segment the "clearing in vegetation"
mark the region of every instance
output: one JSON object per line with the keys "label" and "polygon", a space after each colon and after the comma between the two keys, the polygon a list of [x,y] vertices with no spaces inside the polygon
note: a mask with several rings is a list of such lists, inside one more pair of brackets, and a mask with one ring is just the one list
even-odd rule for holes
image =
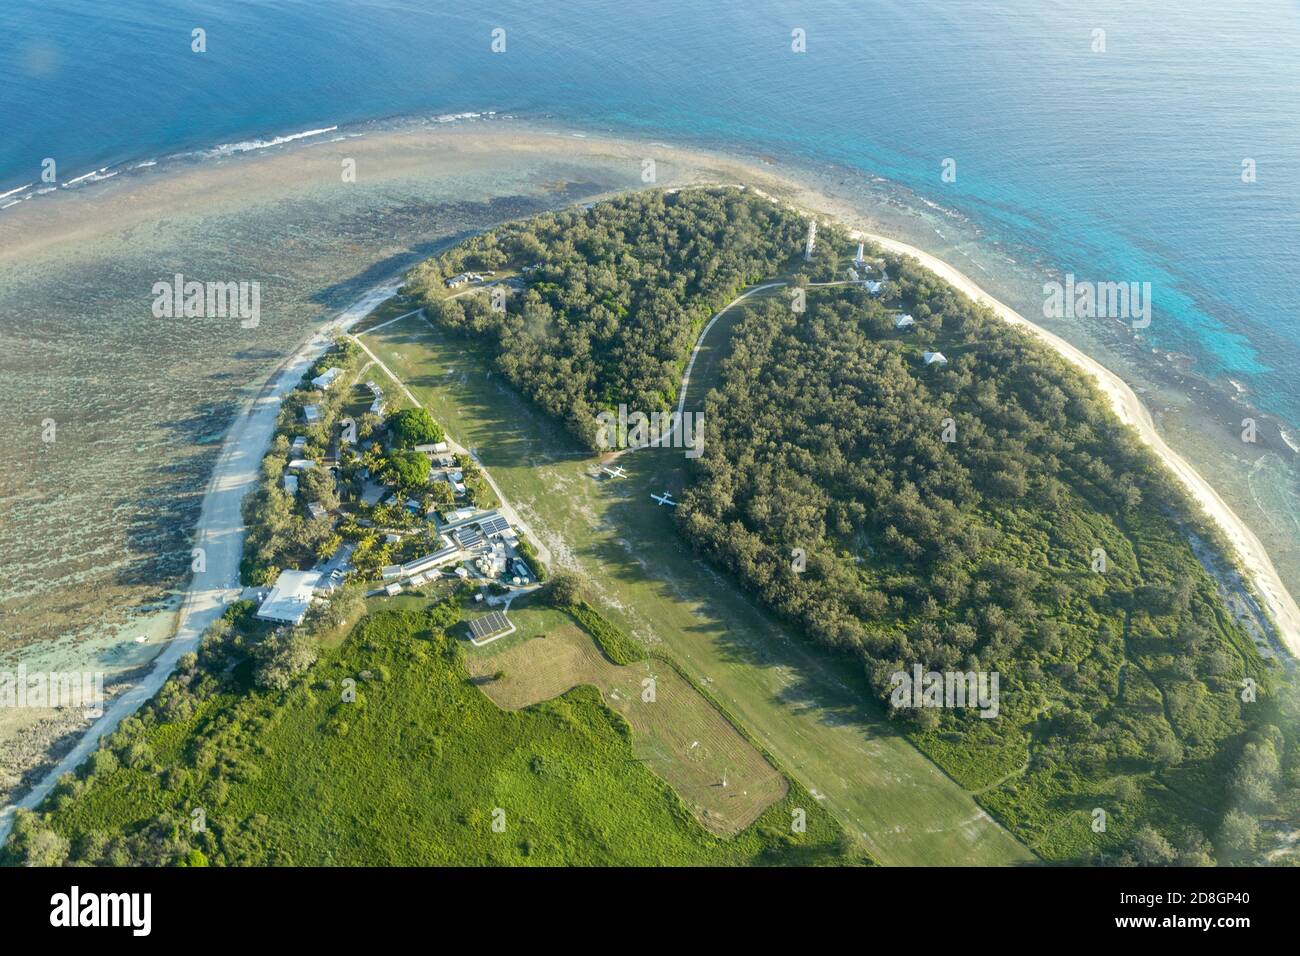
{"label": "clearing in vegetation", "polygon": [[[580,687],[524,710],[504,711],[478,690],[464,667],[464,644],[448,635],[459,619],[459,596],[422,611],[377,611],[367,616],[339,649],[325,652],[312,671],[283,691],[256,690],[249,685],[247,664],[227,667],[245,653],[231,636],[172,678],[157,700],[121,727],[76,778],[63,781],[42,815],[22,814],[2,862],[164,865],[664,865],[809,864],[871,861],[848,847],[839,826],[798,785],[733,838],[721,838],[702,827],[670,786],[649,770],[633,746],[635,734],[592,687]],[[791,827],[796,808],[806,811],[806,833]],[[203,814],[202,832],[192,830],[196,810]],[[348,682],[355,682],[355,700],[347,701]]]}
{"label": "clearing in vegetation", "polygon": [[770,753],[882,863],[905,865],[997,865],[1032,861],[1035,856],[979,808],[974,799],[914,748],[900,731],[865,704],[871,694],[860,671],[807,646],[724,577],[704,565],[680,539],[669,516],[648,499],[648,493],[685,487],[685,460],[679,452],[640,452],[622,459],[629,476],[610,483],[596,479],[597,459],[506,382],[495,368],[494,349],[413,316],[367,336],[368,344],[405,382],[456,440],[475,449],[507,496],[551,549],[555,567],[580,569],[596,591],[593,604],[649,649],[664,649]]}
{"label": "clearing in vegetation", "polygon": [[[746,738],[667,661],[653,657],[622,667],[604,657],[591,638],[570,621],[562,621],[547,632],[496,654],[474,653],[467,655],[467,670],[478,678],[480,689],[501,707],[515,711],[559,696],[580,685],[592,685],[600,690],[607,705],[625,718],[632,727],[631,746],[639,758],[678,793],[704,826],[716,833],[734,836],[759,818],[767,808],[786,796],[789,783]],[[511,612],[520,617],[534,612]]]}

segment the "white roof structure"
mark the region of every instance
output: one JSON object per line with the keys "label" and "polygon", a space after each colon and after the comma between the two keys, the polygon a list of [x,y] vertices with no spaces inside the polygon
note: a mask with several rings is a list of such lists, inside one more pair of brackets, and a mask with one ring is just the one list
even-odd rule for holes
{"label": "white roof structure", "polygon": [[894,325],[895,329],[901,329],[906,327],[915,326],[915,319],[909,314],[899,314],[895,316]]}
{"label": "white roof structure", "polygon": [[413,560],[401,566],[398,576],[414,576],[422,574],[428,576],[430,572],[454,560],[460,554],[460,549],[452,544],[445,538],[440,537],[440,541],[445,543],[443,548],[431,554]]}
{"label": "white roof structure", "polygon": [[305,470],[314,469],[316,465],[315,461],[308,459],[293,459],[288,463],[287,468],[293,470]]}
{"label": "white roof structure", "polygon": [[332,366],[320,375],[311,380],[311,384],[318,389],[324,389],[329,387],[343,372],[342,368]]}
{"label": "white roof structure", "polygon": [[297,495],[299,479],[297,475],[286,474],[284,477],[284,490],[291,496]]}
{"label": "white roof structure", "polygon": [[883,290],[884,284],[883,282],[874,280],[865,280],[864,286],[870,294],[874,295],[878,294]]}
{"label": "white roof structure", "polygon": [[312,404],[303,407],[302,412],[304,420],[307,424],[314,424],[320,421],[321,417],[319,406]]}
{"label": "white roof structure", "polygon": [[261,619],[297,624],[301,622],[312,601],[315,588],[319,583],[322,575],[318,572],[286,570],[281,572],[268,596],[260,607],[256,616]]}
{"label": "white roof structure", "polygon": [[945,365],[949,362],[942,352],[936,352],[927,351],[922,355],[927,366],[934,364]]}

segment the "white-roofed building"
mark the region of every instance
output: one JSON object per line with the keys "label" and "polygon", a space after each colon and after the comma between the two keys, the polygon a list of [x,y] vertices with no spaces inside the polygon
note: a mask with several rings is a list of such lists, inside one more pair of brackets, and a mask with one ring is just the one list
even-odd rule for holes
{"label": "white-roofed building", "polygon": [[915,319],[909,314],[897,314],[894,320],[894,327],[901,330],[915,325]]}
{"label": "white-roofed building", "polygon": [[942,352],[925,351],[923,355],[926,366],[937,364],[941,366],[948,364],[948,359],[944,356]]}
{"label": "white-roofed building", "polygon": [[324,389],[329,387],[343,372],[342,368],[332,366],[320,375],[311,380],[311,384],[318,389]]}
{"label": "white-roofed building", "polygon": [[256,616],[261,619],[296,624],[301,622],[312,602],[315,590],[321,579],[320,572],[286,570],[281,572],[270,593],[260,607]]}
{"label": "white-roofed building", "polygon": [[310,425],[318,423],[321,419],[321,413],[318,405],[313,404],[304,406],[302,410],[303,419],[306,424]]}

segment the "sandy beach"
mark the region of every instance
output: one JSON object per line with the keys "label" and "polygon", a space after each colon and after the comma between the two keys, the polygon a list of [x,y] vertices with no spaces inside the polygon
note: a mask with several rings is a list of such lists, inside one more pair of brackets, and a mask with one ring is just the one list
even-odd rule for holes
{"label": "sandy beach", "polygon": [[915,247],[891,238],[863,232],[861,236],[894,253],[914,257],[925,267],[974,300],[988,306],[1007,322],[1024,328],[1088,375],[1104,393],[1118,417],[1136,430],[1141,438],[1176,476],[1192,497],[1224,532],[1235,550],[1235,557],[1254,586],[1277,627],[1280,638],[1293,656],[1300,657],[1300,608],[1285,586],[1266,550],[1253,531],[1223,500],[1216,490],[1181,456],[1168,446],[1157,430],[1150,413],[1129,385],[1107,368],[1062,338],[1024,318],[1021,314],[988,294],[968,277],[947,263]]}
{"label": "sandy beach", "polygon": [[297,386],[303,374],[332,341],[332,332],[345,331],[396,292],[399,282],[393,279],[368,293],[303,343],[271,376],[265,388],[243,409],[229,431],[206,492],[193,541],[205,554],[205,564],[188,583],[175,634],[155,660],[149,675],[115,698],[78,741],[19,801],[0,812],[0,844],[7,838],[17,808],[33,809],[49,794],[63,774],[74,771],[98,746],[100,741],[162,688],[182,656],[196,649],[205,631],[240,594],[239,569],[245,532],[241,506],[244,496],[256,488],[262,461],[275,429],[282,397]]}
{"label": "sandy beach", "polygon": [[[271,222],[294,202],[301,202],[314,223],[318,209],[356,208],[347,247],[332,252],[366,277],[372,295],[390,288],[396,246],[407,259],[429,254],[415,239],[450,239],[512,217],[640,187],[642,157],[656,157],[659,187],[741,183],[816,215],[839,220],[888,250],[911,256],[958,289],[1039,338],[1095,381],[1122,421],[1134,427],[1232,543],[1235,560],[1252,583],[1290,653],[1300,657],[1300,610],[1259,537],[1211,483],[1164,440],[1149,409],[1124,379],[1079,348],[994,297],[955,266],[917,246],[871,229],[871,209],[849,202],[813,177],[760,160],[670,145],[574,135],[565,131],[506,122],[456,127],[401,129],[269,150],[264,154],[177,169],[121,176],[72,195],[59,194],[24,204],[0,219],[0,268],[26,274],[33,262],[48,267],[85,248],[116,263],[129,241],[150,244],[161,224],[206,236],[215,210],[252,208]],[[196,543],[208,541],[208,571],[189,587],[175,638],[165,644],[148,678],[123,695],[21,803],[31,807],[47,792],[59,774],[75,766],[113,726],[160,687],[178,659],[222,609],[224,596],[236,585],[240,547],[238,502],[250,487],[274,422],[280,392],[264,392],[230,424],[197,525]],[[316,290],[338,277],[315,244],[277,267]],[[265,339],[261,369],[267,369],[301,340],[286,320],[281,340]],[[247,341],[235,339],[185,343],[191,354],[206,349],[219,358],[247,348]],[[342,157],[354,158],[367,177],[358,188],[341,185],[337,171]],[[285,363],[303,367],[324,341],[319,334]],[[429,216],[454,205],[458,213],[434,230]],[[271,246],[250,242],[243,271]],[[112,445],[88,445],[84,461],[111,454]],[[392,197],[424,197],[409,214]],[[140,299],[139,287],[129,286],[120,294],[124,301]],[[122,604],[117,592],[105,590],[101,604]],[[387,218],[372,226],[366,216],[373,207]],[[154,337],[167,331],[149,323],[140,334]],[[342,321],[371,299],[368,295],[334,322]],[[68,479],[67,488],[103,486]],[[60,619],[52,619],[48,630],[69,630]],[[334,223],[321,221],[321,234],[336,232]],[[245,227],[236,222],[229,234],[243,238]],[[158,253],[145,244],[150,269]],[[276,390],[297,378],[281,375]],[[168,404],[157,415],[179,414]],[[160,353],[177,345],[157,344]],[[403,225],[394,241],[395,221]]]}

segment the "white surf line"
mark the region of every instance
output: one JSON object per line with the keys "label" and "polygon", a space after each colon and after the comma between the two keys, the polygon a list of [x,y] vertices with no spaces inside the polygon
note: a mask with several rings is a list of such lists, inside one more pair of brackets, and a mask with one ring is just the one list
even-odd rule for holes
{"label": "white surf line", "polygon": [[915,258],[924,267],[978,303],[988,305],[1000,318],[1033,334],[1094,381],[1120,420],[1134,428],[1142,440],[1180,481],[1188,493],[1222,529],[1271,616],[1280,641],[1294,657],[1300,657],[1300,608],[1280,577],[1262,543],[1248,525],[1227,504],[1205,478],[1163,440],[1148,410],[1125,380],[1086,353],[988,294],[966,275],[939,258],[904,242],[857,230],[851,236],[864,238],[890,251]]}
{"label": "white surf line", "polygon": [[[532,540],[538,551],[538,558],[546,565],[551,565],[551,556],[549,550],[543,541],[518,514],[486,468],[468,449],[456,442],[446,430],[444,425],[445,439],[453,453],[467,455],[479,465],[482,474],[499,501],[498,509],[509,522],[524,531]],[[349,338],[362,348],[378,367],[388,375],[398,386],[413,405],[418,408],[425,408],[403,381],[360,339],[361,335],[368,334],[376,329],[368,329],[356,334],[348,334]],[[423,310],[416,310],[401,318],[405,318]]]}
{"label": "white surf line", "polygon": [[[1209,482],[1163,440],[1148,410],[1125,380],[1088,354],[988,294],[976,282],[944,260],[911,244],[852,226],[841,217],[826,216],[844,223],[853,240],[868,240],[884,249],[915,258],[921,265],[975,301],[985,304],[1009,324],[1021,326],[1089,376],[1108,399],[1118,419],[1134,428],[1143,442],[1149,446],[1224,532],[1242,566],[1268,610],[1278,638],[1293,657],[1300,658],[1300,606],[1281,579],[1264,546],[1250,527],[1228,506]],[[806,216],[810,211],[752,186],[753,193]]]}
{"label": "white surf line", "polygon": [[29,183],[27,184],[2,193],[0,193],[0,200],[2,200],[31,188],[35,183]]}
{"label": "white surf line", "polygon": [[224,613],[228,599],[240,593],[239,572],[245,530],[241,507],[245,495],[257,486],[262,461],[274,432],[283,396],[296,387],[304,372],[327,349],[332,331],[345,331],[397,292],[399,282],[391,280],[385,285],[371,290],[339,316],[313,333],[271,376],[264,388],[248,402],[229,428],[206,491],[193,543],[204,550],[205,568],[192,576],[182,603],[174,636],[158,656],[149,675],[113,700],[72,749],[26,795],[0,812],[0,845],[8,838],[17,808],[33,809],[45,799],[63,774],[73,771],[96,750],[102,737],[112,733],[122,721],[158,692],[173,672],[181,656],[195,649],[208,626]]}

